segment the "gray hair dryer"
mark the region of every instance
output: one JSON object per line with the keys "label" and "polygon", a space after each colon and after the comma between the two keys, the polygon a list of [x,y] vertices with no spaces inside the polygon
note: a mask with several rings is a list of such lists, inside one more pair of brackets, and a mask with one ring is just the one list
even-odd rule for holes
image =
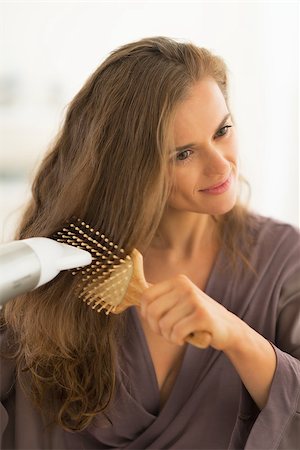
{"label": "gray hair dryer", "polygon": [[35,237],[26,239],[14,241],[0,245],[0,307],[10,299],[35,289],[56,277],[60,271],[85,266],[92,262],[92,257],[89,252],[67,244],[61,243],[49,238],[41,237]]}

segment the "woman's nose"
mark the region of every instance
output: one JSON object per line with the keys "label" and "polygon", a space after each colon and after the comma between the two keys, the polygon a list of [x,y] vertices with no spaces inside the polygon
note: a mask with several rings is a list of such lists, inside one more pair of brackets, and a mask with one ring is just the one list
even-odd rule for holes
{"label": "woman's nose", "polygon": [[231,162],[226,159],[226,158],[218,148],[211,146],[208,150],[203,153],[202,165],[204,174],[205,175],[209,176],[218,174],[224,176],[229,173],[231,166]]}

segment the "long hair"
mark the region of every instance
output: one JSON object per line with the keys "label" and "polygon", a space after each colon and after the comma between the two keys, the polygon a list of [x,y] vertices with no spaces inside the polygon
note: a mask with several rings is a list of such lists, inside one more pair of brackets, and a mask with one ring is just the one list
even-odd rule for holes
{"label": "long hair", "polygon": [[[79,217],[111,237],[113,241],[130,251],[134,248],[145,251],[156,234],[170,192],[172,179],[169,171],[170,131],[176,105],[185,99],[192,85],[208,74],[216,81],[228,105],[228,70],[223,59],[204,48],[200,48],[189,42],[181,43],[170,38],[158,36],[147,38],[121,46],[112,52],[89,78],[69,105],[61,129],[39,167],[32,184],[32,196],[21,219],[15,238],[20,239],[36,236],[50,236],[73,216]],[[66,270],[50,282],[34,291],[18,297],[7,303],[2,312],[2,321],[8,334],[8,341],[17,365],[17,375],[25,391],[47,419],[69,430],[81,430],[87,427],[97,413],[105,412],[115,393],[117,347],[124,325],[123,315],[97,314],[74,296],[74,277]],[[247,236],[247,208],[239,200],[230,212],[214,219],[218,226],[220,240],[235,264],[238,257],[250,268],[247,257],[236,243],[236,236]]]}

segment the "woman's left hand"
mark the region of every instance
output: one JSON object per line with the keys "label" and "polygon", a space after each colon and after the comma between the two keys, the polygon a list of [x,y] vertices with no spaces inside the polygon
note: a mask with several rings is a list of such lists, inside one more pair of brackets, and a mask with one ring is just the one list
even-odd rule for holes
{"label": "woman's left hand", "polygon": [[185,275],[179,274],[165,281],[152,285],[143,294],[141,300],[141,313],[153,331],[161,335],[167,340],[178,345],[183,345],[185,340],[191,333],[200,332],[207,332],[211,334],[211,340],[210,345],[217,350],[229,350],[235,341],[235,334],[243,321],[220,304],[207,295],[201,290]]}

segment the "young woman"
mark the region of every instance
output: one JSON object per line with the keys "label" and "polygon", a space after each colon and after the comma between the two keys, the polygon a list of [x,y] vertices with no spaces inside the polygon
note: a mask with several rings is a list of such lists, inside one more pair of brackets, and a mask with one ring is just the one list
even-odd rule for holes
{"label": "young woman", "polygon": [[[16,237],[50,236],[73,216],[80,217],[129,251],[137,248],[143,256],[145,278],[151,285],[140,298],[141,307],[131,307],[120,315],[97,313],[77,298],[74,292],[74,276],[65,271],[45,286],[9,302],[2,311],[1,408],[1,432],[3,449],[226,449],[297,449],[300,440],[300,233],[292,225],[251,212],[239,197],[244,180],[239,172],[237,132],[229,105],[227,67],[222,58],[203,48],[164,37],[151,37],[124,45],[112,52],[88,80],[69,106],[62,129],[39,169],[32,186],[32,199],[23,216]],[[184,341],[190,333],[206,331],[211,336],[208,348],[200,349]]]}

